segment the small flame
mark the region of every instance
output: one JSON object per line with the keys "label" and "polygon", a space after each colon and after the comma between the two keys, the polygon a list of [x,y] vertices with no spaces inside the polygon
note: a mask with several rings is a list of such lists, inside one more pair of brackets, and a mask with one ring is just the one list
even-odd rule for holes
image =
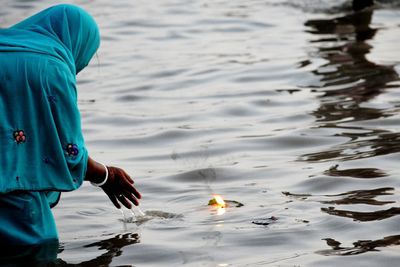
{"label": "small flame", "polygon": [[219,195],[214,195],[213,194],[214,198],[216,204],[214,204],[220,208],[225,208],[226,206],[226,204],[222,197]]}

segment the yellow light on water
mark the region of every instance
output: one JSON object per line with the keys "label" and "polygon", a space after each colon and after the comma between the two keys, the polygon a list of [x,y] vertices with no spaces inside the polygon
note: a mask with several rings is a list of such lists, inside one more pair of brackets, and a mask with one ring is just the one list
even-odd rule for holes
{"label": "yellow light on water", "polygon": [[213,195],[215,202],[215,204],[214,205],[220,208],[225,208],[226,206],[226,204],[222,197],[219,195],[215,195],[217,194]]}

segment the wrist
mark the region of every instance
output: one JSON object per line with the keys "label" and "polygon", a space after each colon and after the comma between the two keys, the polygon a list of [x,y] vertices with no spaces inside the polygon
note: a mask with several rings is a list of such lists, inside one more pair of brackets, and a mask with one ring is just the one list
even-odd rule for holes
{"label": "wrist", "polygon": [[91,181],[91,184],[94,186],[99,187],[103,186],[107,182],[109,175],[108,167],[105,165],[101,163],[98,164],[101,164],[103,166],[105,173],[104,178],[101,182],[97,182]]}
{"label": "wrist", "polygon": [[85,177],[85,180],[92,182],[96,184],[103,182],[108,170],[105,166],[105,165],[98,162],[89,157],[87,165],[87,169]]}

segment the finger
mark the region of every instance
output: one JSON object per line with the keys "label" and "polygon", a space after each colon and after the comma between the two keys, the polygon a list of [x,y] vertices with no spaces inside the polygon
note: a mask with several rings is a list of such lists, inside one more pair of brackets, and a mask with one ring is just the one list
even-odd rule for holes
{"label": "finger", "polygon": [[125,189],[127,191],[128,191],[134,195],[137,199],[141,199],[141,195],[138,191],[133,185],[130,184],[126,186]]}
{"label": "finger", "polygon": [[118,202],[115,196],[115,195],[107,193],[106,193],[109,198],[116,208],[120,209],[121,207],[121,206]]}
{"label": "finger", "polygon": [[131,203],[129,203],[129,201],[125,198],[126,197],[122,194],[118,196],[119,203],[120,201],[126,208],[131,209],[132,207]]}
{"label": "finger", "polygon": [[127,183],[134,184],[134,182],[132,178],[125,172],[123,171],[122,173],[124,178],[129,182]]}
{"label": "finger", "polygon": [[128,191],[125,195],[126,199],[127,197],[131,202],[132,203],[136,206],[140,205],[139,204],[139,201],[129,192]]}
{"label": "finger", "polygon": [[128,175],[126,175],[126,177],[130,184],[134,184],[134,180]]}
{"label": "finger", "polygon": [[141,199],[142,197],[139,191],[134,187],[133,188],[134,192],[133,190],[132,192],[137,199]]}

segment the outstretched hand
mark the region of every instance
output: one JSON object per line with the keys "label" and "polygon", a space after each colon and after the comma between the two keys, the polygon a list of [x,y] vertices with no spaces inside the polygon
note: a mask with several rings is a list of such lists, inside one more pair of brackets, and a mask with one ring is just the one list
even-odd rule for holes
{"label": "outstretched hand", "polygon": [[139,205],[139,199],[141,199],[141,195],[134,186],[134,182],[130,176],[123,170],[119,168],[110,166],[106,168],[108,168],[109,176],[107,182],[101,187],[110,199],[114,206],[120,209],[122,203],[126,208],[131,209],[133,204],[137,206]]}
{"label": "outstretched hand", "polygon": [[[86,177],[85,175],[85,180],[87,180],[98,185],[103,184],[100,186],[108,196],[114,205],[119,209],[121,208],[121,204],[130,209],[134,203],[137,207],[139,204],[139,199],[141,199],[141,195],[134,186],[134,182],[131,178],[123,169],[111,166],[107,167],[89,157],[88,159]],[[105,167],[108,171],[108,178],[104,185],[103,183],[106,176],[106,172]]]}

